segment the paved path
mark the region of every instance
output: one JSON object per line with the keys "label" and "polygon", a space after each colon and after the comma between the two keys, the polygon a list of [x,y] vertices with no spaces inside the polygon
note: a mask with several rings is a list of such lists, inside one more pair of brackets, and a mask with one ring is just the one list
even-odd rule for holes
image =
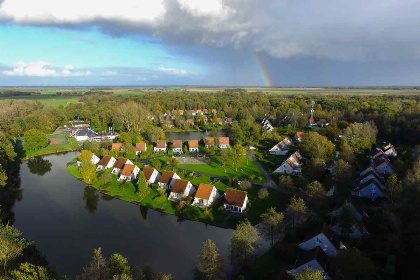
{"label": "paved path", "polygon": [[257,166],[262,174],[263,174],[267,181],[267,183],[261,184],[257,184],[264,187],[271,188],[275,188],[277,187],[276,183],[272,179],[269,172],[268,172],[256,158],[254,155],[250,155],[254,162]]}

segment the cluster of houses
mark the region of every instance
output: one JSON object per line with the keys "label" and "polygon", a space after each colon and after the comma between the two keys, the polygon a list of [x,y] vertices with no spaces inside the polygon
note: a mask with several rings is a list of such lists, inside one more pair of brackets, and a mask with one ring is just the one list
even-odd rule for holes
{"label": "cluster of houses", "polygon": [[[225,119],[214,117],[217,113],[217,109],[211,109],[210,111],[207,109],[202,110],[199,109],[195,110],[181,110],[165,111],[164,115],[168,121],[169,127],[174,127],[174,120],[176,116],[182,116],[186,118],[180,120],[180,124],[187,123],[193,125],[197,123],[198,125],[202,121],[215,124],[222,125],[225,123],[229,124],[233,122],[233,118],[225,118]],[[201,116],[200,118],[196,118],[196,122],[193,118],[191,118],[195,116]]]}
{"label": "cluster of houses", "polygon": [[265,128],[266,132],[272,132],[274,128],[270,121],[269,122],[268,118],[263,118],[263,119],[260,123],[261,126]]}
{"label": "cluster of houses", "polygon": [[331,223],[325,223],[321,226],[308,233],[304,239],[298,246],[300,250],[302,250],[300,255],[297,259],[292,269],[288,270],[283,270],[280,275],[279,279],[294,279],[294,275],[302,273],[306,269],[310,268],[321,271],[326,279],[331,279],[330,275],[335,272],[331,265],[333,262],[334,257],[336,257],[340,250],[345,250],[346,246],[340,241],[341,229],[336,220],[341,214],[341,212],[345,204],[350,208],[353,221],[353,227],[349,237],[359,239],[370,234],[362,225],[362,219],[368,215],[352,203],[346,203],[329,214],[332,218]]}
{"label": "cluster of houses", "polygon": [[[148,185],[157,183],[159,187],[170,191],[168,199],[174,201],[180,201],[185,199],[189,196],[194,197],[192,205],[200,207],[210,207],[216,200],[221,197],[214,185],[200,183],[197,191],[190,181],[181,179],[179,175],[173,171],[165,171],[161,174],[154,168],[146,165],[142,170],[130,160],[125,158],[120,158],[116,159],[111,156],[105,156],[101,159],[92,153],[92,163],[97,164],[97,171],[101,171],[112,168],[111,173],[118,176],[118,181],[123,182],[133,182],[138,179],[140,172],[143,172]],[[243,213],[247,207],[249,202],[247,192],[229,188],[225,190],[224,199],[225,197],[224,207],[227,211],[237,213]]]}
{"label": "cluster of houses", "polygon": [[323,118],[322,118],[317,121],[316,122],[314,118],[309,118],[308,120],[308,124],[306,124],[310,127],[318,126],[325,127],[329,125],[329,124],[336,123],[338,122],[338,118],[337,120],[334,116],[329,123],[327,120]]}
{"label": "cluster of houses", "polygon": [[358,186],[353,190],[352,194],[361,197],[370,198],[373,200],[376,198],[385,196],[385,182],[384,175],[391,175],[395,173],[394,168],[390,161],[390,158],[395,158],[397,155],[397,151],[391,143],[387,143],[382,149],[378,148],[371,156],[371,164],[367,168],[360,172],[358,180]]}
{"label": "cluster of houses", "polygon": [[[274,172],[274,173],[287,175],[298,176],[300,175],[302,168],[302,156],[298,150],[290,155]],[[293,140],[288,136],[278,143],[272,148],[269,151],[270,154],[277,155],[286,155],[290,149],[293,144]],[[296,141],[303,141],[305,137],[305,132],[296,132],[294,137]]]}

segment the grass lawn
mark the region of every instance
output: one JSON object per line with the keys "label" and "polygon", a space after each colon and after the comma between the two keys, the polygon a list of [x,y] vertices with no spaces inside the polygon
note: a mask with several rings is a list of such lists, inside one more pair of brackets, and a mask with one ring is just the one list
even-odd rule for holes
{"label": "grass lawn", "polygon": [[[197,172],[202,173],[210,174],[223,177],[236,177],[241,180],[246,179],[250,179],[254,182],[265,182],[267,181],[251,158],[248,158],[248,165],[245,159],[238,169],[237,172],[231,163],[227,164],[226,173],[221,163],[221,157],[217,156],[214,156],[209,164],[181,164],[177,166],[177,168],[189,170]],[[250,178],[255,177],[252,179]]]}
{"label": "grass lawn", "polygon": [[[37,150],[25,150],[25,148],[24,149],[24,154],[23,161],[32,157],[51,154],[63,152],[73,151],[78,150],[80,149],[80,145],[78,141],[74,138],[70,137],[67,135],[49,135],[48,138],[52,139],[54,138],[59,140],[61,144],[55,145],[50,145],[44,148]],[[25,146],[23,143],[23,147],[25,147]]]}

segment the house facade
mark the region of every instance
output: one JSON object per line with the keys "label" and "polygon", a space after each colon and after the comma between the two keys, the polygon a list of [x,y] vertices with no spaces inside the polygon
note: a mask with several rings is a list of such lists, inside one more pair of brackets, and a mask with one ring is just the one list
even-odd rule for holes
{"label": "house facade", "polygon": [[164,171],[159,179],[158,183],[159,187],[164,188],[171,189],[173,186],[176,180],[177,179],[181,179],[179,176],[179,175],[172,171]]}
{"label": "house facade", "polygon": [[116,162],[113,167],[113,169],[111,173],[116,175],[121,173],[122,170],[125,164],[129,164],[133,165],[133,164],[130,160],[123,158],[119,158]]}
{"label": "house facade", "polygon": [[123,147],[123,143],[112,143],[111,150],[111,151],[115,152],[119,152],[122,151]]}
{"label": "house facade", "polygon": [[206,207],[210,206],[214,202],[218,195],[216,187],[212,185],[200,183],[194,198],[193,205],[196,206],[202,207]]}
{"label": "house facade", "polygon": [[159,152],[165,152],[167,148],[167,144],[165,140],[157,140],[156,142],[156,146],[154,147],[154,151]]}
{"label": "house facade", "polygon": [[398,154],[394,146],[389,142],[384,146],[384,153],[389,157],[393,157],[393,158],[397,157]]}
{"label": "house facade", "polygon": [[305,137],[305,132],[301,131],[297,132],[295,134],[295,140],[299,141],[303,141]]}
{"label": "house facade", "polygon": [[269,150],[269,153],[275,155],[286,155],[289,150],[290,146],[294,145],[293,144],[293,141],[289,138],[291,137],[285,137],[281,142],[277,143],[274,147]]}
{"label": "house facade", "polygon": [[249,201],[248,200],[247,192],[237,190],[228,188],[225,192],[225,201],[224,206],[226,211],[234,212],[239,213],[243,213],[247,207]]}
{"label": "house facade", "polygon": [[131,164],[125,164],[123,168],[119,177],[118,181],[129,182],[127,181],[132,181],[136,180],[140,171],[140,169],[138,166]]}
{"label": "house facade", "polygon": [[290,175],[295,176],[299,176],[301,172],[302,168],[302,163],[301,161],[302,157],[299,151],[297,151],[293,154],[280,165],[274,172],[274,173]]}
{"label": "house facade", "polygon": [[219,147],[223,149],[226,148],[230,148],[230,144],[229,137],[219,137]]}
{"label": "house facade", "polygon": [[205,140],[205,147],[208,148],[212,146],[214,146],[214,138],[212,137],[206,137]]}
{"label": "house facade", "polygon": [[189,145],[189,151],[192,152],[198,152],[199,150],[199,141],[197,140],[190,140],[188,141]]}
{"label": "house facade", "polygon": [[150,185],[158,182],[160,178],[160,173],[154,168],[148,166],[144,166],[146,167],[143,167],[143,173],[144,173],[147,184]]}
{"label": "house facade", "polygon": [[182,140],[173,140],[172,147],[173,152],[176,153],[182,153],[182,144],[183,144]]}
{"label": "house facade", "polygon": [[97,167],[97,171],[104,170],[113,167],[116,161],[116,159],[114,157],[110,156],[104,156],[99,162]]}
{"label": "house facade", "polygon": [[169,200],[176,201],[184,199],[189,196],[194,194],[195,193],[195,189],[191,183],[191,182],[186,180],[180,179],[176,179],[171,190],[170,194],[168,198]]}
{"label": "house facade", "polygon": [[136,155],[138,155],[142,153],[143,152],[147,151],[147,146],[145,142],[139,142],[141,143],[136,143]]}
{"label": "house facade", "polygon": [[92,159],[91,160],[92,164],[96,164],[95,165],[99,163],[100,161],[99,157],[97,157],[94,153],[90,154],[92,155]]}

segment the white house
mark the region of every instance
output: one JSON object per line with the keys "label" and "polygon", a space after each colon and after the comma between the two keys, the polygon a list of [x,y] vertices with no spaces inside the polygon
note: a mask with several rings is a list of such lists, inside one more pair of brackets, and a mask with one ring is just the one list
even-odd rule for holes
{"label": "white house", "polygon": [[297,246],[303,250],[308,251],[318,246],[329,256],[336,256],[339,250],[346,248],[341,242],[337,236],[333,233],[328,225],[325,222],[322,229],[309,234],[307,238],[301,243]]}
{"label": "white house", "polygon": [[305,132],[301,131],[297,132],[295,134],[295,140],[299,141],[303,141],[305,137]]}
{"label": "white house", "polygon": [[398,155],[396,150],[394,146],[390,143],[391,142],[387,143],[384,147],[384,153],[389,157],[394,157],[394,159]]}
{"label": "white house", "polygon": [[99,157],[98,157],[93,153],[91,153],[92,157],[92,161],[91,159],[92,164],[98,164],[100,161]]}
{"label": "white house", "polygon": [[176,179],[174,183],[169,196],[168,199],[174,201],[181,200],[195,193],[195,189],[191,183],[190,181],[180,179]]}
{"label": "white house", "polygon": [[126,182],[127,181],[131,181],[136,180],[140,171],[140,169],[138,166],[131,164],[125,164],[123,169],[118,180],[118,181],[122,181]]}
{"label": "white house", "polygon": [[225,191],[225,202],[224,204],[225,210],[232,212],[243,213],[245,210],[247,206],[249,201],[248,200],[247,192],[237,190],[228,188]]}
{"label": "white house", "polygon": [[74,130],[70,133],[70,137],[74,137],[77,141],[84,141],[88,140],[92,137],[96,136],[97,134],[90,128],[79,128]]}
{"label": "white house", "polygon": [[269,153],[275,155],[286,155],[289,150],[290,146],[293,145],[293,141],[288,136],[285,138],[274,146],[274,147],[269,150]]}
{"label": "white house", "polygon": [[214,201],[217,198],[218,194],[216,187],[212,185],[200,183],[194,198],[193,205],[196,206],[203,207],[207,207],[211,205]]}
{"label": "white house", "polygon": [[156,169],[151,167],[146,166],[144,167],[143,168],[143,173],[144,173],[147,184],[150,185],[156,183],[160,178],[160,174]]}
{"label": "white house", "polygon": [[165,140],[157,140],[156,142],[156,146],[154,147],[154,151],[159,152],[163,152],[161,151],[165,152],[167,148],[167,144]]}
{"label": "white house", "polygon": [[229,137],[219,137],[219,148],[230,148],[230,144]]}
{"label": "white house", "polygon": [[389,161],[386,155],[382,155],[384,156],[376,157],[373,161],[373,163],[375,167],[381,175],[382,174],[391,175],[395,173],[394,169],[392,165]]}
{"label": "white house", "polygon": [[318,245],[312,249],[308,251],[303,252],[303,253],[297,260],[295,264],[293,269],[287,271],[288,274],[292,276],[302,273],[306,269],[310,268],[321,271],[325,278],[326,279],[331,279],[327,272],[329,268],[330,263],[329,258],[322,249]]}
{"label": "white house", "polygon": [[353,190],[352,194],[361,197],[370,198],[373,200],[376,198],[385,196],[385,190],[383,187],[383,185],[379,184],[377,180],[373,179],[369,179],[363,183],[359,184],[359,186]]}
{"label": "white house", "polygon": [[99,162],[97,167],[97,171],[104,170],[113,167],[116,161],[116,159],[114,157],[110,156],[104,156]]}
{"label": "white house", "polygon": [[114,167],[111,173],[117,175],[115,174],[120,174],[125,164],[129,164],[133,165],[133,164],[130,160],[123,158],[119,158],[114,165]]}
{"label": "white house", "polygon": [[190,140],[188,141],[189,145],[189,151],[192,152],[198,152],[199,150],[199,144],[198,140]]}
{"label": "white house", "polygon": [[293,154],[280,165],[274,172],[275,173],[291,175],[295,176],[299,176],[301,172],[302,167],[302,163],[301,161],[302,157],[299,151],[297,151]]}
{"label": "white house", "polygon": [[172,147],[173,152],[176,153],[182,153],[182,144],[183,144],[182,140],[173,140]]}
{"label": "white house", "polygon": [[267,132],[272,132],[274,128],[271,123],[268,119],[264,118],[261,122],[261,124],[260,122],[261,126],[263,126]]}
{"label": "white house", "polygon": [[176,180],[177,179],[181,179],[175,172],[171,171],[164,171],[159,179],[158,184],[160,186],[158,187],[171,189],[173,186]]}
{"label": "white house", "polygon": [[142,153],[143,152],[147,151],[147,146],[145,142],[139,142],[141,143],[136,143],[136,155],[138,155]]}

